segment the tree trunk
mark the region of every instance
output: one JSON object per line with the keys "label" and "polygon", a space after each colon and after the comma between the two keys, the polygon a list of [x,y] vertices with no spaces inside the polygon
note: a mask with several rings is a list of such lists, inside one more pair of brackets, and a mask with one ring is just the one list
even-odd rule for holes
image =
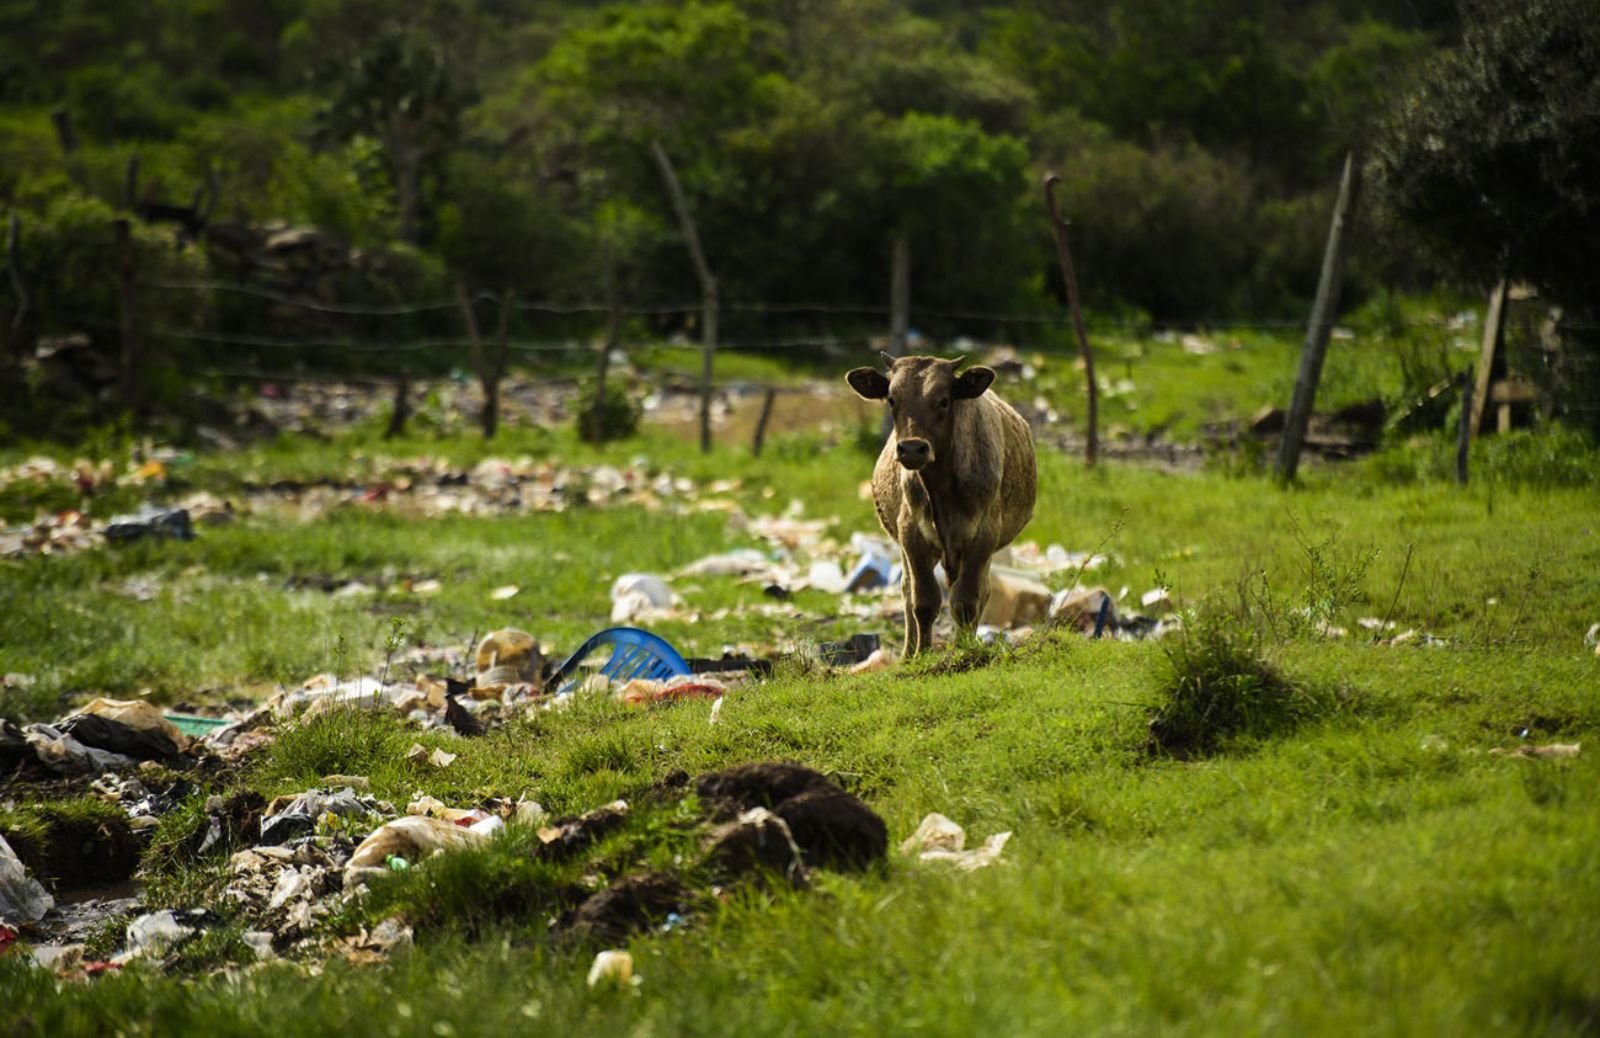
{"label": "tree trunk", "polygon": [[484,403],[480,415],[480,422],[486,439],[492,439],[497,418],[495,412],[495,388],[488,361],[482,346],[481,337],[473,302],[463,279],[458,278],[455,287],[456,300],[467,331],[475,370],[478,375],[484,395]]}
{"label": "tree trunk", "polygon": [[17,307],[11,315],[5,331],[6,345],[5,353],[20,363],[26,346],[24,330],[30,300],[22,274],[19,254],[20,216],[13,212],[9,218],[6,253],[6,266]]}
{"label": "tree trunk", "polygon": [[1354,152],[1349,152],[1345,158],[1338,195],[1332,218],[1317,292],[1309,323],[1292,399],[1282,436],[1277,464],[1279,478],[1286,483],[1294,479],[1311,414],[1332,326],[1337,314],[1345,263],[1345,233],[1355,205],[1359,184],[1358,166]]}
{"label": "tree trunk", "polygon": [[1085,451],[1086,466],[1093,467],[1098,461],[1098,389],[1094,370],[1093,355],[1088,342],[1081,314],[1077,283],[1068,242],[1068,224],[1059,215],[1053,193],[1054,185],[1060,178],[1052,172],[1045,178],[1045,196],[1070,308],[1085,370],[1087,394],[1087,425]]}
{"label": "tree trunk", "polygon": [[686,241],[703,294],[702,333],[702,370],[700,419],[702,452],[709,452],[712,444],[710,415],[712,390],[713,360],[717,342],[719,297],[717,284],[705,260],[697,230],[669,158],[659,141],[652,141],[652,147]]}
{"label": "tree trunk", "polygon": [[124,407],[131,413],[137,414],[141,411],[143,348],[142,340],[138,326],[135,280],[135,259],[129,221],[123,218],[113,222],[117,255],[117,275],[121,344],[118,385],[118,393]]}
{"label": "tree trunk", "polygon": [[597,443],[604,439],[603,417],[605,409],[608,376],[611,354],[618,346],[622,316],[615,259],[609,241],[605,249],[605,285],[608,313],[606,334],[600,348],[597,366],[595,393],[587,427],[580,430],[584,438]]}
{"label": "tree trunk", "polygon": [[[909,323],[909,301],[910,255],[908,238],[903,234],[898,234],[893,238],[890,295],[890,314],[889,353],[896,357],[905,356]],[[881,439],[886,441],[892,429],[892,415],[885,409],[882,421]]]}
{"label": "tree trunk", "polygon": [[397,169],[397,200],[399,208],[401,240],[412,245],[417,244],[417,215],[420,186],[420,174],[421,152],[415,147],[407,145],[399,148],[395,158]]}
{"label": "tree trunk", "polygon": [[409,392],[409,373],[403,368],[395,384],[392,414],[384,435],[384,439],[394,439],[404,434],[410,413]]}

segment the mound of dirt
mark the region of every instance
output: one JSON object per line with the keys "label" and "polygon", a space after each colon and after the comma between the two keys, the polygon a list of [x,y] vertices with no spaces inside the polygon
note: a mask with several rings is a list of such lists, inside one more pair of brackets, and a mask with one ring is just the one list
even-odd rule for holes
{"label": "mound of dirt", "polygon": [[616,944],[633,934],[659,924],[673,913],[686,911],[687,889],[673,877],[655,873],[641,873],[622,878],[608,888],[590,896],[574,911],[566,929],[575,934],[590,937],[602,943]]}
{"label": "mound of dirt", "polygon": [[[701,799],[709,804],[715,817],[730,818],[758,808],[769,809],[801,852],[805,865],[847,870],[863,868],[887,856],[887,826],[863,801],[830,782],[822,773],[795,763],[778,761],[744,764],[700,777],[696,787]],[[739,837],[757,840],[759,854],[775,857],[767,866],[783,869],[781,840],[774,851],[757,834]],[[738,835],[730,831],[719,837],[724,843]]]}

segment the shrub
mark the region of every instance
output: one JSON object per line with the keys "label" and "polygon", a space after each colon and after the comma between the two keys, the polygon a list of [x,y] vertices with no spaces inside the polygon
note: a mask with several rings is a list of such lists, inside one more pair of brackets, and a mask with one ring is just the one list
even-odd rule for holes
{"label": "shrub", "polygon": [[637,431],[642,413],[640,405],[619,381],[613,380],[607,383],[603,399],[597,400],[594,386],[586,383],[580,390],[580,400],[584,401],[576,416],[577,429],[581,438],[594,444],[632,437]]}
{"label": "shrub", "polygon": [[1159,699],[1149,730],[1148,749],[1182,758],[1215,753],[1233,738],[1257,739],[1280,733],[1317,712],[1316,698],[1297,688],[1264,657],[1258,634],[1228,619],[1203,612],[1180,632],[1160,642],[1165,660]]}

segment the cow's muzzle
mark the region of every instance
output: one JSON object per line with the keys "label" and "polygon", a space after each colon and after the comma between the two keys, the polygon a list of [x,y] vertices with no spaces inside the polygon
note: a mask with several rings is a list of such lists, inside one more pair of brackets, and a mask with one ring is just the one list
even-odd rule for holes
{"label": "cow's muzzle", "polygon": [[932,446],[926,439],[907,439],[897,443],[897,459],[904,468],[911,471],[918,471],[933,461],[933,453]]}

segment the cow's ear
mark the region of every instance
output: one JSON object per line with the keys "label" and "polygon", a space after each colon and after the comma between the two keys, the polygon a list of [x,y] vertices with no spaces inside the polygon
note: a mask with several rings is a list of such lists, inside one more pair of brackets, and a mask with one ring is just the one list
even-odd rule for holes
{"label": "cow's ear", "polygon": [[981,396],[990,386],[996,377],[994,370],[988,367],[978,366],[963,372],[954,380],[954,396],[961,399],[974,399]]}
{"label": "cow's ear", "polygon": [[889,379],[882,373],[867,366],[851,370],[846,376],[846,381],[859,396],[868,400],[880,400],[887,398],[889,387]]}

